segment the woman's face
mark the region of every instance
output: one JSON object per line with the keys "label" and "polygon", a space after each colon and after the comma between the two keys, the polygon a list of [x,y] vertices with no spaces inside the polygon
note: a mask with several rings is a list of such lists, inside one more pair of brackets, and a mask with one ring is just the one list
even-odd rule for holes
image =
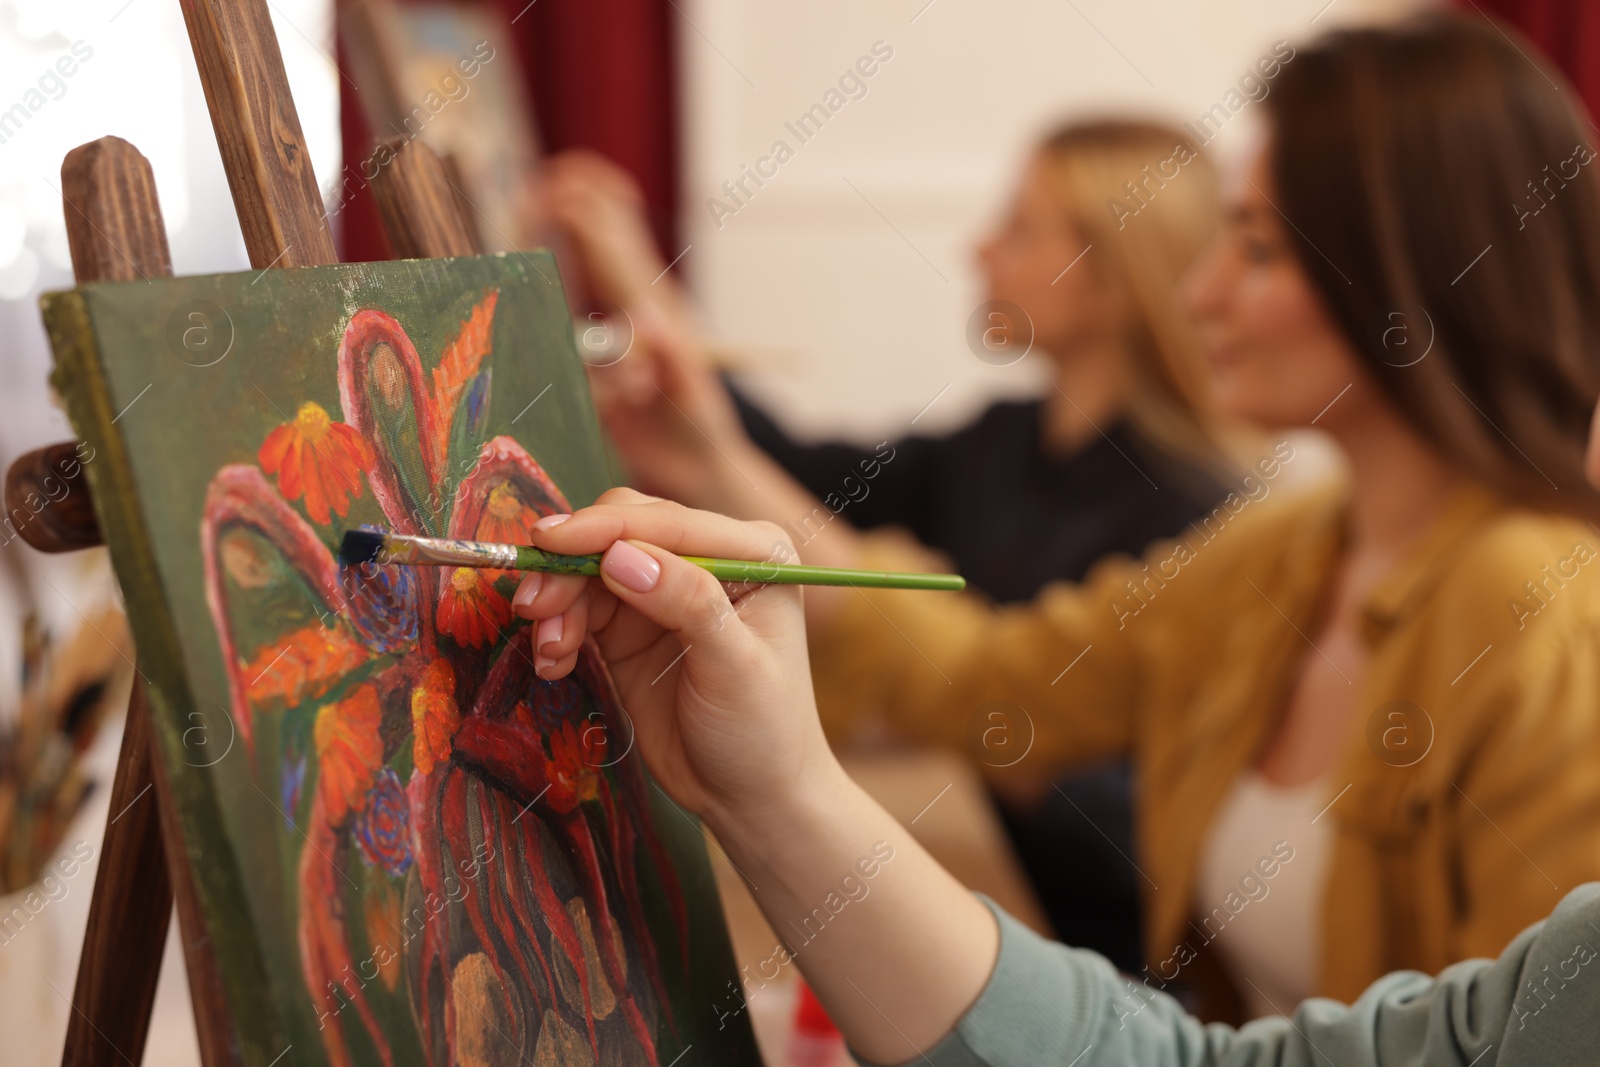
{"label": "woman's face", "polygon": [[1263,140],[1244,162],[1230,189],[1224,231],[1187,274],[1183,294],[1198,323],[1219,404],[1231,414],[1266,428],[1318,425],[1330,429],[1350,423],[1379,400],[1374,381],[1331,318],[1291,247],[1289,225],[1274,205],[1268,146]]}
{"label": "woman's face", "polygon": [[1104,290],[1092,268],[1093,250],[1084,255],[1088,243],[1051,189],[1045,166],[1037,157],[1028,165],[1006,214],[999,227],[980,244],[976,253],[987,284],[987,301],[1017,304],[1031,321],[1035,346],[1059,355],[1103,335],[1112,317],[1105,305]]}

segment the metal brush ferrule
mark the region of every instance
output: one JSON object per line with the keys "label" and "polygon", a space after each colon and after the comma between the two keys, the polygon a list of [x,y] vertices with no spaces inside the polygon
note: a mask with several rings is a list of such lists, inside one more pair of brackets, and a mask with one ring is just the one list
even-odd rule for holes
{"label": "metal brush ferrule", "polygon": [[514,569],[517,563],[517,546],[462,540],[426,538],[392,534],[386,539],[385,546],[388,561],[417,565],[438,565],[493,569]]}

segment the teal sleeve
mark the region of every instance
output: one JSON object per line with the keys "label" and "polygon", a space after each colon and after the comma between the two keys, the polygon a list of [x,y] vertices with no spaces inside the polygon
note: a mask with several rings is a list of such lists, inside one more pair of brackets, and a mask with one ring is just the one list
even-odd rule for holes
{"label": "teal sleeve", "polygon": [[985,899],[1000,923],[1000,953],[984,992],[948,1035],[930,1050],[911,1050],[906,1062],[936,1067],[1363,1067],[1554,1067],[1600,1062],[1600,884],[1589,884],[1569,893],[1549,919],[1518,936],[1497,961],[1475,960],[1451,966],[1434,979],[1414,972],[1393,973],[1377,981],[1351,1006],[1317,998],[1300,1005],[1291,1019],[1262,1019],[1238,1029],[1200,1023],[1154,986],[1119,975],[1101,956],[1042,939]]}

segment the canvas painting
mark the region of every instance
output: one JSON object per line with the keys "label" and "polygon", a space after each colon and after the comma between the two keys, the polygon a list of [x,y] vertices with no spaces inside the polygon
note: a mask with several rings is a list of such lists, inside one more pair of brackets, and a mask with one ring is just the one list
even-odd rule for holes
{"label": "canvas painting", "polygon": [[59,390],[80,437],[95,449],[87,471],[125,598],[189,852],[246,1062],[269,1063],[291,1046],[295,1064],[648,1065],[759,1063],[748,1025],[717,1012],[736,974],[700,828],[650,781],[605,666],[591,643],[572,678],[552,683],[535,677],[526,625],[511,613],[514,573],[338,563],[341,534],[355,527],[494,541],[522,541],[538,517],[584,505],[608,485],[598,429],[554,265],[545,252],[94,285],[44,298]]}

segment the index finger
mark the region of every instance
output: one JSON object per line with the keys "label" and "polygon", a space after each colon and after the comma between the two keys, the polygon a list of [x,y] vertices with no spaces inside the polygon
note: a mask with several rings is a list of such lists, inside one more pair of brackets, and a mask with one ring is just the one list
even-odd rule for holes
{"label": "index finger", "polygon": [[672,501],[650,497],[630,489],[613,489],[602,495],[596,505],[576,511],[571,518],[555,526],[534,530],[537,547],[559,553],[575,555],[603,552],[620,539],[643,541],[679,555],[697,555],[761,561],[788,561],[796,556],[788,535],[774,523],[736,520],[719,514],[691,509]]}

